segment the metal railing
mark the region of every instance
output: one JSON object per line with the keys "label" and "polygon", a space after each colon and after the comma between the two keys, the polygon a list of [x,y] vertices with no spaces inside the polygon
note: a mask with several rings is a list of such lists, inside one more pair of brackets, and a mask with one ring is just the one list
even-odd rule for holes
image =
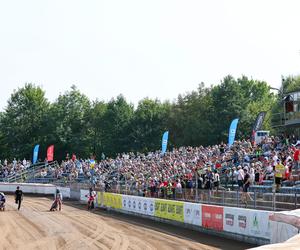
{"label": "metal railing", "polygon": [[290,194],[276,193],[274,189],[266,193],[253,187],[251,192],[245,193],[238,189],[233,191],[224,190],[218,190],[196,189],[195,188],[178,190],[174,189],[171,192],[166,189],[160,189],[152,193],[149,189],[137,189],[129,186],[121,185],[112,185],[114,186],[106,187],[104,191],[103,189],[96,185],[95,190],[130,195],[166,199],[199,203],[226,206],[255,209],[260,210],[278,211],[291,210],[300,208],[300,191]]}
{"label": "metal railing", "polygon": [[55,162],[47,163],[43,162],[41,163],[33,164],[26,169],[22,171],[18,172],[15,173],[6,177],[3,177],[1,181],[6,182],[10,182],[8,183],[15,182],[25,182],[26,180],[35,178],[40,170],[50,166],[56,166],[58,165],[57,161],[53,161]]}

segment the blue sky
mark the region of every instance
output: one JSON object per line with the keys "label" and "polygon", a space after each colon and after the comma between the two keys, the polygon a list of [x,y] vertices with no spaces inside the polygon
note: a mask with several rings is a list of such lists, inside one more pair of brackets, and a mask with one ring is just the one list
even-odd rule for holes
{"label": "blue sky", "polygon": [[202,80],[208,86],[219,83],[222,78],[228,74],[238,77],[244,74],[255,79],[264,80],[276,88],[280,85],[281,75],[300,74],[300,34],[299,30],[300,18],[300,1],[238,0],[212,0],[208,1],[194,0],[153,0],[149,1],[139,0],[92,0],[86,1],[70,0],[14,0],[8,1],[0,0],[0,83],[1,89],[0,110],[4,108],[9,97],[13,90],[23,86],[27,81],[42,86],[51,102],[74,84],[91,99],[98,99],[107,101],[121,93],[131,102],[135,104],[144,97],[173,100],[180,94],[195,90]]}

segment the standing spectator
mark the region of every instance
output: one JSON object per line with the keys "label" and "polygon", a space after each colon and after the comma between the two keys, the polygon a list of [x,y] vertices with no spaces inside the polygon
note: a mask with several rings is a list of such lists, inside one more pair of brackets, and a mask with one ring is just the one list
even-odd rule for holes
{"label": "standing spectator", "polygon": [[296,146],[296,149],[293,156],[295,163],[295,169],[299,170],[297,169],[299,169],[300,157],[300,142],[298,141],[295,146]]}
{"label": "standing spectator", "polygon": [[244,179],[244,172],[241,166],[238,166],[238,171],[237,180],[239,189],[241,190],[243,189]]}
{"label": "standing spectator", "polygon": [[243,203],[244,202],[247,206],[247,203],[248,199],[252,200],[252,198],[251,198],[249,193],[248,192],[248,188],[249,190],[251,178],[249,173],[248,172],[247,168],[244,168],[244,172],[243,185],[243,192],[241,198]]}
{"label": "standing spectator", "polygon": [[278,192],[280,187],[281,187],[281,183],[282,181],[283,175],[285,172],[285,166],[282,164],[281,163],[279,159],[277,161],[277,165],[275,167],[275,180],[276,188],[276,192]]}
{"label": "standing spectator", "polygon": [[219,190],[220,178],[219,174],[217,170],[214,170],[214,175],[213,179],[214,183],[214,188],[218,191]]}

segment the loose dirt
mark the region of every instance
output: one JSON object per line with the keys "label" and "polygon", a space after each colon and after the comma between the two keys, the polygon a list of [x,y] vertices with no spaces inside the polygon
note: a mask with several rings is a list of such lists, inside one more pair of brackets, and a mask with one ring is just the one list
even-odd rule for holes
{"label": "loose dirt", "polygon": [[194,231],[145,219],[98,210],[97,212],[87,212],[83,206],[73,202],[66,202],[63,206],[62,211],[48,212],[52,202],[49,198],[29,197],[25,197],[20,211],[17,211],[16,206],[13,202],[13,197],[8,197],[8,200],[5,212],[0,212],[0,249],[73,249],[112,249],[116,250],[155,249],[209,249],[228,249],[232,250],[237,249],[244,249],[252,247],[251,245],[204,234]]}

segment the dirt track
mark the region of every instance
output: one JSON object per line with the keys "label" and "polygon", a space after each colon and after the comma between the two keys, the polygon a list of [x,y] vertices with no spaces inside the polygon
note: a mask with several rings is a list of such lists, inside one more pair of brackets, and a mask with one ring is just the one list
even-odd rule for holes
{"label": "dirt track", "polygon": [[47,198],[25,197],[24,202],[20,211],[16,211],[16,206],[13,202],[12,197],[8,197],[8,204],[5,212],[0,212],[0,249],[116,249],[182,249],[244,249],[250,247],[249,245],[199,233],[199,232],[192,231],[135,217],[108,213],[103,211],[92,213],[85,211],[83,207],[72,203],[68,203],[63,206],[63,211],[59,212],[48,212],[52,202]]}

